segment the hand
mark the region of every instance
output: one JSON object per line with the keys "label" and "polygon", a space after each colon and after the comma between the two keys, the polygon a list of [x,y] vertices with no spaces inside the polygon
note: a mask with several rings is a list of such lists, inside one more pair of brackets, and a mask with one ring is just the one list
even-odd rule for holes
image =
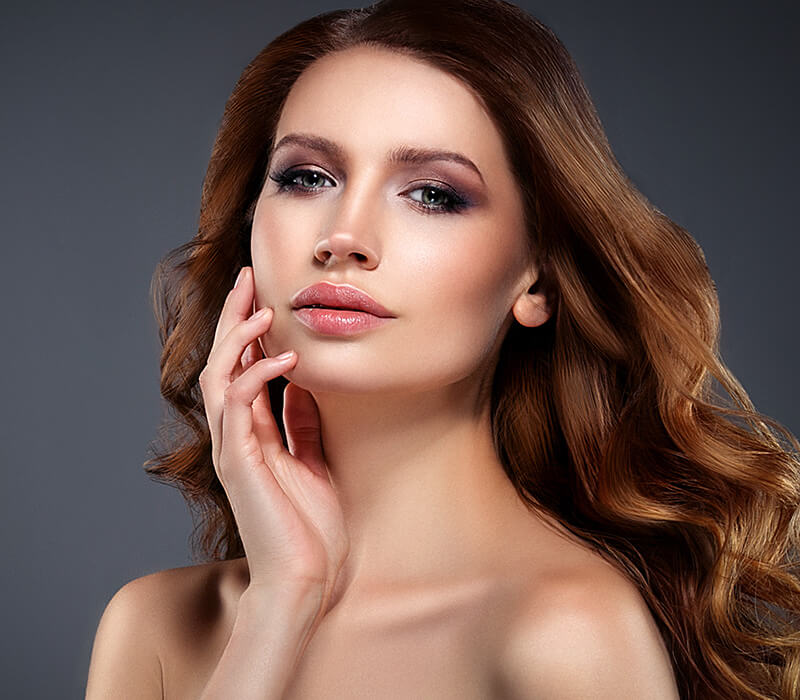
{"label": "hand", "polygon": [[290,382],[285,389],[283,417],[289,449],[284,444],[271,411],[266,383],[296,366],[297,355],[264,357],[258,339],[270,329],[274,310],[265,306],[266,313],[251,315],[254,302],[254,281],[251,267],[243,267],[238,282],[226,297],[206,365],[199,378],[212,441],[212,457],[216,472],[229,500],[245,550],[250,576],[249,591],[263,591],[265,595],[288,588],[321,595],[320,617],[333,605],[332,596],[337,576],[350,550],[340,502],[332,485],[322,451],[318,408],[311,394]]}

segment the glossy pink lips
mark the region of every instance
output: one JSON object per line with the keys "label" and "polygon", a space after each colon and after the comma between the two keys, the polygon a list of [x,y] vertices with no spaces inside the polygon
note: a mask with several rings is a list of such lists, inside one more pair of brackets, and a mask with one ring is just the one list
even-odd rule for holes
{"label": "glossy pink lips", "polygon": [[339,285],[323,282],[304,288],[292,300],[293,311],[300,321],[310,328],[321,333],[333,335],[350,335],[385,324],[393,317],[392,313],[363,291],[350,285]]}
{"label": "glossy pink lips", "polygon": [[350,335],[385,324],[389,321],[391,317],[379,317],[367,312],[339,309],[302,307],[293,310],[298,319],[307,326],[321,333],[335,335]]}

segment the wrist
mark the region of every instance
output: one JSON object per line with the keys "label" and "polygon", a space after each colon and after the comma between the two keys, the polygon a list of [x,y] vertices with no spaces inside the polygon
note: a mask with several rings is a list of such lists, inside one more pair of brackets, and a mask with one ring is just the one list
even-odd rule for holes
{"label": "wrist", "polygon": [[283,585],[277,588],[260,585],[248,587],[239,598],[234,624],[227,645],[203,694],[203,700],[222,698],[280,698],[289,684],[296,667],[316,629],[317,615],[321,607],[321,592]]}
{"label": "wrist", "polygon": [[282,618],[297,621],[313,621],[318,616],[322,602],[323,595],[321,589],[290,585],[249,585],[242,594],[239,600],[236,616],[243,615],[257,619],[271,619]]}

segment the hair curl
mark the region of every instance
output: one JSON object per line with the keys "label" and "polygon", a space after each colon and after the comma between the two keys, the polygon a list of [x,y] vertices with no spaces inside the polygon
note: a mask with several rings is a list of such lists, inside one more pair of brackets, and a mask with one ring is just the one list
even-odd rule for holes
{"label": "hair curl", "polygon": [[[254,206],[267,172],[267,158],[284,101],[299,74],[320,56],[361,44],[381,47],[420,59],[459,78],[484,105],[499,131],[523,195],[531,255],[555,311],[545,325],[532,329],[512,324],[502,345],[490,396],[495,447],[508,476],[527,505],[548,512],[611,561],[640,588],[666,641],[683,698],[800,698],[800,464],[797,439],[779,423],[759,413],[719,356],[719,301],[701,249],[691,236],[646,200],[622,170],[611,149],[586,88],[570,55],[549,27],[503,0],[386,0],[362,9],[332,11],[310,18],[272,40],[244,70],[228,100],[203,184],[198,232],[193,240],[170,252],[157,266],[151,290],[162,343],[161,390],[176,419],[161,427],[163,447],[144,463],[147,474],[178,487],[196,515],[194,548],[216,561],[245,555],[232,512],[211,460],[210,437],[197,378],[209,355],[221,307],[240,267],[251,264],[249,240]],[[285,378],[268,383],[273,412],[282,432],[282,394]]]}

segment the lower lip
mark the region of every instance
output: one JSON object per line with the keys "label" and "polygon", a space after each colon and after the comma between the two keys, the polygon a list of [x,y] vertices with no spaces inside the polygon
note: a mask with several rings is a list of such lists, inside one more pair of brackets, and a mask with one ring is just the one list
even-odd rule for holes
{"label": "lower lip", "polygon": [[391,319],[391,317],[381,317],[362,311],[301,307],[292,310],[303,324],[320,333],[332,335],[351,335],[383,325]]}

